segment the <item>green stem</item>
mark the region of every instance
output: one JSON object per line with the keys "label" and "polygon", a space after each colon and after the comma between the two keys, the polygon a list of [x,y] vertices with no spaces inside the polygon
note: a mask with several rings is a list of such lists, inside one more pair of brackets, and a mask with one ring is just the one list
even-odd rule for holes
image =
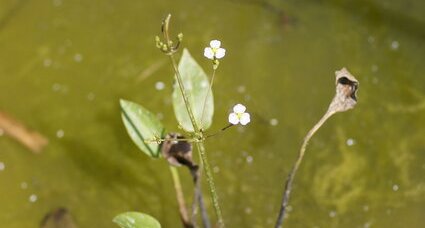
{"label": "green stem", "polygon": [[193,227],[193,226],[190,221],[187,211],[181,184],[179,175],[176,167],[169,165],[171,166],[169,166],[173,181],[176,194],[176,196],[178,204],[180,216],[184,227]]}
{"label": "green stem", "polygon": [[195,132],[199,132],[199,129],[197,125],[196,120],[194,115],[187,95],[184,86],[177,64],[173,55],[170,55],[171,63],[172,61],[173,68],[175,72],[175,76],[177,80],[185,105]]}
{"label": "green stem", "polygon": [[205,173],[209,187],[210,193],[212,198],[214,210],[218,220],[218,227],[222,228],[223,226],[224,228],[224,224],[220,207],[216,190],[213,177],[206,153],[205,148],[203,142],[196,142],[196,144],[199,155],[201,158],[202,165],[204,168]]}
{"label": "green stem", "polygon": [[208,98],[209,95],[212,90],[213,85],[216,71],[216,68],[213,68],[213,70],[212,77],[211,77],[209,89],[207,91],[203,105],[201,119],[201,124],[203,124],[203,119],[205,111],[206,105]]}

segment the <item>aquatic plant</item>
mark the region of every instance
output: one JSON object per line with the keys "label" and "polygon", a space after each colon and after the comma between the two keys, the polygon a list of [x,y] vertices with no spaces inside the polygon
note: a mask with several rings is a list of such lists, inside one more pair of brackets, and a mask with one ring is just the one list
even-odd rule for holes
{"label": "aquatic plant", "polygon": [[[162,23],[163,40],[157,36],[155,40],[157,48],[169,57],[174,73],[175,82],[172,97],[174,112],[180,128],[184,130],[184,134],[178,133],[166,132],[165,128],[157,117],[147,109],[140,105],[127,100],[121,100],[122,119],[130,137],[140,150],[152,158],[157,159],[164,159],[168,161],[178,203],[181,220],[184,227],[196,227],[196,213],[199,206],[204,227],[211,227],[200,187],[201,171],[205,173],[217,221],[217,227],[224,227],[224,223],[213,177],[204,143],[210,137],[214,136],[235,125],[246,125],[251,122],[251,117],[243,104],[236,104],[228,117],[229,124],[216,133],[210,134],[206,132],[212,124],[212,119],[214,112],[214,106],[212,88],[216,72],[222,59],[226,54],[226,50],[222,48],[220,40],[212,40],[209,47],[204,48],[204,56],[212,61],[212,75],[210,80],[205,72],[191,55],[187,49],[183,49],[178,65],[174,55],[179,51],[183,37],[181,33],[177,36],[176,44],[170,38],[169,32],[170,14]],[[280,209],[275,226],[277,228],[282,226],[288,205],[293,182],[297,171],[304,157],[308,142],[317,131],[330,117],[339,112],[344,112],[353,108],[357,102],[356,94],[359,83],[347,69],[344,68],[336,72],[336,93],[325,114],[307,134],[304,139],[296,161],[286,180]],[[160,223],[153,217],[139,212],[126,212],[115,217],[113,221],[123,228],[156,228],[161,227]],[[194,184],[194,193],[191,219],[188,214],[177,167],[186,166],[191,173]],[[195,144],[201,162],[200,166],[192,160],[192,144]]]}
{"label": "aquatic plant", "polygon": [[[174,112],[180,128],[184,130],[184,135],[179,133],[167,133],[161,122],[152,112],[140,105],[126,100],[121,100],[122,119],[130,137],[140,150],[152,158],[163,158],[169,162],[170,171],[173,179],[181,218],[184,227],[195,227],[197,204],[199,206],[204,227],[210,227],[209,219],[203,201],[200,182],[202,170],[205,174],[217,220],[218,227],[224,227],[224,223],[213,177],[204,143],[205,140],[237,124],[245,125],[250,122],[250,116],[243,104],[234,105],[233,112],[229,114],[229,124],[216,133],[207,134],[206,130],[210,128],[214,111],[214,106],[212,89],[215,76],[221,59],[225,56],[226,50],[222,48],[220,40],[212,40],[209,47],[204,48],[204,56],[212,61],[212,75],[210,80],[205,72],[192,56],[187,49],[183,49],[178,65],[174,55],[179,51],[183,37],[181,33],[177,35],[177,42],[172,41],[169,34],[170,14],[162,23],[163,41],[158,35],[155,39],[157,48],[169,57],[174,73],[175,82],[172,97]],[[115,217],[114,221],[122,227],[158,227],[160,223],[152,222],[153,217],[137,212],[126,212]],[[183,166],[188,168],[193,178],[195,191],[192,208],[192,218],[190,219],[187,211],[178,171],[177,166]],[[192,161],[192,142],[196,147],[201,162],[199,166]]]}

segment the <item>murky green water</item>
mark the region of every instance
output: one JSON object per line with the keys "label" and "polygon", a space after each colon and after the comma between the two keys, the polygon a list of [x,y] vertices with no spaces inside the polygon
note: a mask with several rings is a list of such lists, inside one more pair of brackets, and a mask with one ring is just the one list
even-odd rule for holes
{"label": "murky green water", "polygon": [[[228,227],[271,227],[276,217],[284,180],[294,161],[302,139],[310,127],[320,118],[334,94],[334,71],[345,66],[360,80],[359,102],[355,110],[335,116],[318,133],[310,143],[304,162],[296,177],[287,227],[423,227],[425,223],[425,128],[425,64],[425,29],[424,2],[419,0],[382,2],[375,0],[349,1],[269,1],[266,5],[255,1],[167,1],[0,0],[0,109],[9,113],[46,135],[51,142],[42,154],[34,155],[6,136],[0,136],[0,162],[5,166],[0,172],[0,227],[37,227],[46,213],[57,207],[67,207],[81,227],[116,227],[110,220],[119,212],[134,210],[146,212],[158,218],[165,227],[180,227],[171,179],[165,161],[151,161],[133,145],[122,126],[119,113],[118,98],[124,98],[138,102],[160,114],[169,130],[177,130],[170,100],[172,74],[164,56],[154,47],[153,37],[159,33],[160,20],[169,12],[173,14],[173,30],[185,33],[185,44],[204,67],[210,63],[202,57],[202,50],[212,38],[219,38],[227,50],[227,55],[220,66],[215,84],[216,113],[213,128],[218,129],[225,125],[229,108],[238,101],[246,104],[253,117],[253,123],[245,128],[234,128],[206,143],[214,170],[225,219]],[[284,24],[281,15],[269,6],[283,10],[289,16],[290,24]],[[190,175],[182,170],[187,192],[191,189]],[[154,85],[158,82],[166,83],[165,89],[157,90]]]}

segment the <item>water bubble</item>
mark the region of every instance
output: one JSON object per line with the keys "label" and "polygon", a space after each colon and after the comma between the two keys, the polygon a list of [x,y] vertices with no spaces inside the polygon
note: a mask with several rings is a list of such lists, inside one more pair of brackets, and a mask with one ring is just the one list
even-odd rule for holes
{"label": "water bubble", "polygon": [[87,99],[90,101],[93,101],[95,98],[95,94],[92,92],[91,92],[87,95]]}
{"label": "water bubble", "polygon": [[364,205],[363,207],[363,211],[367,212],[369,210],[369,206],[368,205]]}
{"label": "water bubble", "polygon": [[253,162],[253,157],[251,156],[247,156],[246,158],[246,162],[250,164]]}
{"label": "water bubble", "polygon": [[276,118],[272,118],[271,120],[270,118],[270,125],[275,126],[278,124],[278,120]]}
{"label": "water bubble", "polygon": [[237,92],[240,93],[244,93],[246,91],[246,87],[242,85],[241,85],[237,87]]}
{"label": "water bubble", "polygon": [[398,191],[399,190],[399,186],[396,184],[392,186],[393,191]]}
{"label": "water bubble", "polygon": [[74,55],[74,61],[77,62],[81,62],[83,60],[83,56],[79,53],[78,53]]}
{"label": "water bubble", "polygon": [[58,7],[62,5],[62,0],[53,0],[53,5],[56,7]]}
{"label": "water bubble", "polygon": [[62,86],[58,83],[54,83],[52,86],[52,90],[56,92],[60,90]]}
{"label": "water bubble", "polygon": [[28,184],[26,182],[22,182],[20,185],[21,189],[27,189],[28,188]]}
{"label": "water bubble", "polygon": [[371,225],[371,223],[370,222],[366,222],[363,227],[365,228],[369,228]]}
{"label": "water bubble", "polygon": [[349,140],[348,138],[346,142],[347,146],[353,146],[355,144],[355,140],[351,138],[349,138]]}
{"label": "water bubble", "polygon": [[213,171],[214,173],[218,173],[220,170],[221,169],[217,166],[215,166],[214,168],[213,166]]}
{"label": "water bubble", "polygon": [[61,129],[59,129],[56,133],[57,138],[63,138],[64,136],[64,131]]}
{"label": "water bubble", "polygon": [[246,207],[244,211],[245,211],[246,214],[251,214],[252,213],[252,209],[250,207]]}
{"label": "water bubble", "polygon": [[337,214],[336,211],[330,211],[329,213],[329,217],[333,218],[336,217]]}
{"label": "water bubble", "polygon": [[375,42],[375,38],[373,36],[369,36],[367,40],[369,44],[371,44]]}
{"label": "water bubble", "polygon": [[158,90],[159,91],[164,89],[165,87],[165,86],[164,82],[160,81],[156,82],[155,85],[156,90]]}
{"label": "water bubble", "polygon": [[43,65],[46,67],[48,67],[52,65],[52,60],[49,58],[47,58],[43,60]]}
{"label": "water bubble", "polygon": [[397,50],[399,47],[399,42],[397,41],[392,41],[391,45],[391,49],[393,50]]}
{"label": "water bubble", "polygon": [[377,65],[373,64],[371,67],[371,71],[373,72],[377,72],[379,68]]}
{"label": "water bubble", "polygon": [[37,195],[33,194],[32,193],[29,197],[29,201],[32,203],[36,202],[38,199]]}
{"label": "water bubble", "polygon": [[5,168],[5,164],[2,162],[0,162],[0,171],[3,171]]}

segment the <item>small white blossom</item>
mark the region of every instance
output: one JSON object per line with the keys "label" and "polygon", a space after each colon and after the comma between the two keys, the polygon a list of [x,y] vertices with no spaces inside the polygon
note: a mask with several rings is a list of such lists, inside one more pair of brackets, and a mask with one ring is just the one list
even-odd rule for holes
{"label": "small white blossom", "polygon": [[220,47],[221,46],[221,42],[218,40],[212,40],[210,43],[210,47],[206,47],[204,50],[204,56],[207,58],[212,60],[224,58],[226,50],[225,49]]}
{"label": "small white blossom", "polygon": [[230,113],[228,119],[231,124],[235,125],[240,123],[242,125],[247,125],[250,121],[250,114],[246,112],[246,108],[245,106],[241,104],[238,104],[233,107],[233,113]]}

